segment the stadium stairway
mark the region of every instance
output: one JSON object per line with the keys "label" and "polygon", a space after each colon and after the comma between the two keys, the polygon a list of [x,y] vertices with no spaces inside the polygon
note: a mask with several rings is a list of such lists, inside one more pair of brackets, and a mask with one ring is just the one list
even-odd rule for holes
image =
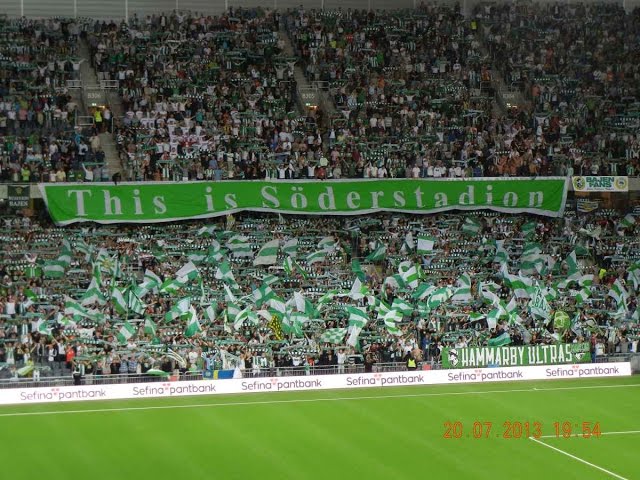
{"label": "stadium stairway", "polygon": [[[301,64],[297,62],[294,68],[294,77],[297,86],[298,104],[302,112],[305,112],[305,104],[311,103],[319,106],[325,113],[324,117],[326,121],[337,112],[333,103],[329,97],[328,93],[324,91],[318,86],[311,83],[304,74]],[[284,42],[283,49],[283,53],[287,56],[295,56],[295,52],[289,36],[282,26],[279,33],[279,38]],[[328,125],[324,125],[326,128]]]}
{"label": "stadium stairway", "polygon": [[[83,97],[83,115],[91,115],[89,109],[88,92],[98,92],[97,100],[98,104],[108,104],[111,111],[113,119],[121,118],[123,114],[123,110],[119,95],[116,91],[112,92],[105,90],[98,79],[97,75],[91,61],[91,55],[87,41],[83,38],[79,43],[78,53],[82,60],[80,71],[80,78],[82,82],[84,94]],[[104,132],[99,134],[101,147],[105,155],[105,162],[108,174],[110,179],[117,172],[122,171],[122,165],[117,150],[113,133]]]}

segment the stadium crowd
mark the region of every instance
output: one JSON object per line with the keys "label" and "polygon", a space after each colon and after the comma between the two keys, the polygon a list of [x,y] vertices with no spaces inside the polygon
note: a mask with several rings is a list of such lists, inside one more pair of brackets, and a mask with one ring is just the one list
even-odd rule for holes
{"label": "stadium crowd", "polygon": [[[81,62],[78,53],[78,44],[86,26],[83,21],[67,19],[34,20],[33,19],[0,20],[0,180],[7,182],[54,182],[80,180],[85,178],[82,167],[86,165],[88,171],[104,163],[104,154],[96,136],[76,127],[76,117],[79,113],[79,104],[70,93],[68,82],[78,80]],[[96,179],[101,179],[103,175],[95,175]]]}
{"label": "stadium crowd", "polygon": [[[427,3],[413,10],[386,12],[358,10],[271,10],[233,8],[219,17],[180,12],[130,18],[128,23],[61,20],[3,20],[2,29],[3,86],[0,90],[0,178],[4,181],[102,180],[102,172],[87,175],[83,163],[99,169],[104,155],[92,134],[73,129],[79,109],[65,85],[79,73],[78,42],[87,41],[99,80],[117,81],[125,115],[115,120],[115,136],[127,180],[147,180],[293,178],[529,176],[542,175],[639,175],[639,164],[636,42],[637,12],[625,13],[620,6],[593,4],[479,4],[468,19],[454,6]],[[299,66],[312,86],[328,94],[329,104],[315,110],[301,109],[295,71]],[[516,92],[526,100],[512,110],[501,101],[503,91]],[[103,121],[95,134],[107,128]]]}
{"label": "stadium crowd", "polygon": [[[240,367],[258,375],[272,368],[295,367],[301,370],[326,366],[341,372],[353,362],[363,363],[369,371],[410,358],[436,365],[445,346],[458,346],[590,342],[593,357],[606,353],[637,351],[639,334],[640,242],[635,217],[605,210],[555,219],[491,213],[443,214],[426,217],[387,215],[352,218],[317,218],[246,214],[206,223],[194,222],[157,226],[92,226],[58,228],[26,219],[6,219],[2,232],[0,308],[0,362],[5,376],[58,375],[81,364],[85,374],[156,373]],[[531,297],[544,296],[547,311],[532,309]]]}

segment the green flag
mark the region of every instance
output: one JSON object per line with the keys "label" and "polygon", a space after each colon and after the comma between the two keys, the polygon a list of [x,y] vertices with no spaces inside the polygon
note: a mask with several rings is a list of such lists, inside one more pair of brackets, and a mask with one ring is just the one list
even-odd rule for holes
{"label": "green flag", "polygon": [[135,327],[128,322],[125,322],[120,328],[116,335],[117,340],[121,344],[126,344],[130,338],[134,336],[136,331]]}

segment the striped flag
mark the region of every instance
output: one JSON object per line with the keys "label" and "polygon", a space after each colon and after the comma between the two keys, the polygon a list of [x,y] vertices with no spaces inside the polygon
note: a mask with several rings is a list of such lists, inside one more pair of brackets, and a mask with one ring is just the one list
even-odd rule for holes
{"label": "striped flag", "polygon": [[579,271],[579,267],[577,263],[576,251],[574,250],[569,254],[564,263],[567,265],[568,273],[568,275],[572,275],[578,272]]}
{"label": "striped flag", "polygon": [[402,313],[396,310],[392,309],[384,315],[384,318],[383,318],[385,326],[388,332],[392,335],[398,336],[403,333],[397,325],[397,323],[402,321],[403,317]]}
{"label": "striped flag", "polygon": [[128,306],[127,302],[124,297],[124,295],[120,289],[116,287],[114,287],[111,294],[111,298],[115,309],[120,315],[125,315],[128,311]]}
{"label": "striped flag", "polygon": [[616,280],[609,290],[608,295],[615,299],[617,304],[619,305],[621,304],[626,305],[626,300],[628,297],[628,293],[625,288],[621,283],[620,279],[616,279]]}
{"label": "striped flag", "polygon": [[327,251],[323,250],[318,250],[320,251],[313,252],[306,256],[306,261],[308,265],[311,265],[318,262],[323,262],[327,259],[326,258]]}
{"label": "striped flag", "polygon": [[217,227],[214,225],[210,225],[212,226],[204,226],[199,229],[196,233],[197,236],[213,236],[215,231]]}
{"label": "striped flag", "polygon": [[150,318],[146,318],[144,324],[144,333],[148,335],[150,335],[154,337],[156,336],[157,328],[155,323]]}
{"label": "striped flag", "polygon": [[165,315],[165,321],[170,321],[176,318],[182,317],[184,315],[189,312],[190,304],[191,306],[191,301],[190,297],[184,297],[177,302]]}
{"label": "striped flag", "polygon": [[509,345],[511,342],[510,336],[507,332],[503,332],[503,333],[496,337],[490,338],[487,342],[488,346],[500,346]]}
{"label": "striped flag", "polygon": [[131,338],[135,335],[136,331],[135,327],[128,322],[125,322],[120,328],[116,334],[116,337],[119,343],[122,345],[126,344],[130,338]]}
{"label": "striped flag", "polygon": [[190,261],[182,267],[176,272],[176,278],[186,283],[186,279],[191,280],[197,279],[200,275],[199,271],[193,262]]}
{"label": "striped flag", "polygon": [[247,237],[237,235],[228,240],[226,245],[233,254],[234,256],[239,258],[244,257],[252,258],[253,254],[252,249]]}
{"label": "striped flag", "polygon": [[465,217],[462,227],[462,232],[467,235],[474,236],[479,234],[481,230],[481,226],[480,222],[475,219],[469,217]]}
{"label": "striped flag", "polygon": [[289,240],[285,241],[282,247],[282,250],[284,254],[294,258],[297,256],[298,242],[298,238],[294,238]]}
{"label": "striped flag", "polygon": [[319,338],[319,343],[324,343],[341,344],[347,332],[347,328],[330,328],[332,329],[327,329],[323,332]]}
{"label": "striped flag", "polygon": [[387,248],[386,245],[380,242],[377,242],[373,250],[365,259],[365,260],[373,262],[384,260],[386,253]]}
{"label": "striped flag", "polygon": [[640,284],[640,263],[633,263],[628,269],[627,282],[632,282],[635,291],[638,291]]}
{"label": "striped flag", "polygon": [[359,335],[361,331],[366,325],[369,320],[368,316],[365,312],[358,308],[349,306],[345,308],[349,314],[348,322],[349,324],[349,337],[346,343],[352,346],[357,345]]}
{"label": "striped flag", "polygon": [[576,305],[581,305],[591,296],[592,292],[590,287],[589,286],[585,286],[575,295]]}
{"label": "striped flag", "polygon": [[420,283],[415,292],[412,293],[412,298],[415,300],[422,300],[428,296],[436,290],[435,286],[425,283]]}
{"label": "striped flag", "polygon": [[228,261],[224,261],[218,266],[214,275],[215,278],[222,281],[227,284],[235,288],[237,284],[230,265]]}
{"label": "striped flag", "polygon": [[435,237],[427,235],[420,235],[417,239],[417,254],[421,255],[425,255],[433,253],[433,251],[436,241]]}
{"label": "striped flag", "polygon": [[263,265],[274,265],[277,261],[277,256],[279,248],[279,240],[275,239],[268,242],[262,246],[253,262],[254,266]]}
{"label": "striped flag", "polygon": [[96,303],[100,305],[105,305],[107,300],[100,290],[97,282],[95,278],[93,278],[85,293],[83,295],[81,299],[81,305],[83,306],[92,305]]}
{"label": "striped flag", "polygon": [[357,301],[363,298],[369,294],[369,288],[361,282],[359,278],[356,278],[353,283],[352,287],[348,295],[352,299]]}
{"label": "striped flag", "polygon": [[198,333],[202,331],[202,329],[196,314],[195,308],[192,305],[189,309],[187,323],[186,327],[184,331],[184,335],[186,338],[190,338],[194,336]]}
{"label": "striped flag", "polygon": [[468,302],[472,300],[471,289],[471,276],[467,273],[463,273],[457,281],[457,285],[454,294],[451,298],[452,302]]}
{"label": "striped flag", "polygon": [[53,260],[51,261],[47,261],[43,266],[43,274],[45,278],[60,278],[64,277],[65,271],[65,263],[57,260]]}
{"label": "striped flag", "polygon": [[403,315],[407,316],[411,316],[414,310],[413,306],[404,300],[399,298],[395,298],[391,306],[391,310],[395,310]]}
{"label": "striped flag", "polygon": [[275,292],[267,285],[263,284],[263,285],[253,291],[253,297],[255,305],[260,308],[262,304],[268,302],[271,298],[275,297]]}
{"label": "striped flag", "polygon": [[635,225],[636,221],[635,217],[631,214],[627,214],[621,221],[617,226],[616,229],[620,235],[621,235],[625,234],[621,231],[632,227]]}
{"label": "striped flag", "polygon": [[404,281],[405,285],[412,289],[418,288],[419,279],[418,272],[416,266],[411,264],[411,263],[407,261],[403,262],[399,265],[399,273]]}
{"label": "striped flag", "polygon": [[448,287],[442,287],[444,288],[439,288],[432,292],[427,301],[427,305],[430,310],[434,310],[444,303],[450,299],[453,294],[452,289]]}
{"label": "striped flag", "polygon": [[330,252],[334,251],[337,247],[337,242],[333,236],[328,236],[323,238],[319,241],[318,246],[319,249],[324,250]]}

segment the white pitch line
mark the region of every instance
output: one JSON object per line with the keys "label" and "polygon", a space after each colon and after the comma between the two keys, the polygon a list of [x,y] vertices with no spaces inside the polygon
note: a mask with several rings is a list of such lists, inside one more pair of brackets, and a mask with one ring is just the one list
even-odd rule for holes
{"label": "white pitch line", "polygon": [[[0,417],[8,417],[73,414],[86,413],[114,412],[156,410],[192,408],[201,408],[254,405],[305,403],[362,400],[388,399],[395,398],[408,398],[475,395],[508,393],[537,392],[574,390],[612,388],[640,387],[640,384],[623,384],[619,385],[601,385],[574,387],[562,387],[542,389],[521,389],[476,391],[448,392],[413,394],[367,396],[322,398],[305,399],[273,400],[217,403],[176,405],[168,405],[137,407],[130,407],[93,409],[49,411],[31,412],[17,412],[0,414]],[[150,397],[145,400],[153,400],[166,399],[166,397]],[[168,398],[181,398],[177,396]]]}
{"label": "white pitch line", "polygon": [[569,453],[565,451],[555,447],[547,444],[539,440],[529,436],[529,439],[537,443],[553,450],[591,467],[601,471],[611,476],[620,480],[630,480],[625,477],[623,477],[615,473],[601,467]]}
{"label": "white pitch line", "polygon": [[[623,431],[605,432],[601,432],[600,435],[615,435],[636,434],[640,434],[640,430],[633,430],[631,431]],[[558,436],[554,435],[543,435],[543,436],[538,437],[542,439],[547,438],[559,438]],[[590,436],[594,436],[596,435],[592,435]]]}

